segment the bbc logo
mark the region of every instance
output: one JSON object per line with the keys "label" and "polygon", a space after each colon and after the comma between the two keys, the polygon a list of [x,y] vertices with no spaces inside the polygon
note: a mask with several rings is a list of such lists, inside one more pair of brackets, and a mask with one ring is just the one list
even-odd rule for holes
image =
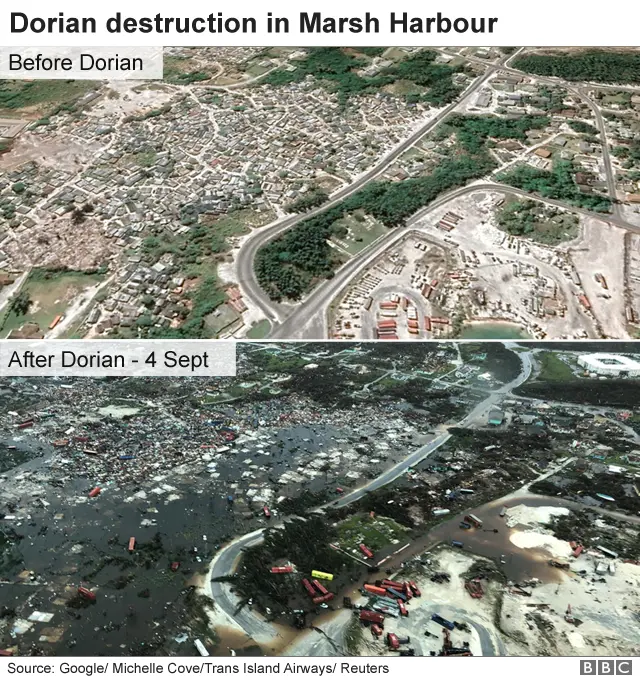
{"label": "bbc logo", "polygon": [[632,660],[617,659],[615,660],[580,660],[580,675],[632,675]]}

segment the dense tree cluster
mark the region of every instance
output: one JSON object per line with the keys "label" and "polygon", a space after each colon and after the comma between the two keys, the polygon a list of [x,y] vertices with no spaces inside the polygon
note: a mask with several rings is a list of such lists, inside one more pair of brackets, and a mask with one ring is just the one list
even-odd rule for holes
{"label": "dense tree cluster", "polygon": [[592,81],[596,82],[626,84],[640,83],[640,54],[636,52],[619,52],[599,50],[588,50],[583,52],[571,54],[532,54],[519,56],[514,59],[513,64],[514,68],[537,75],[558,77],[571,81]]}
{"label": "dense tree cluster", "polygon": [[[356,564],[328,546],[337,540],[337,531],[323,516],[311,515],[305,520],[297,518],[289,520],[281,527],[268,528],[264,533],[264,540],[260,545],[244,549],[240,567],[234,576],[223,579],[232,581],[246,603],[251,597],[261,609],[290,609],[296,605],[308,607],[310,602],[300,583],[301,575],[309,575],[313,569],[333,573],[337,577],[332,584],[326,584],[334,590],[345,584],[359,570]],[[268,567],[286,560],[296,565],[298,573],[293,575],[271,574]]]}
{"label": "dense tree cluster", "polygon": [[[404,60],[383,69],[374,76],[358,75],[357,70],[367,66],[369,61],[344,48],[323,47],[310,49],[304,58],[296,62],[296,69],[292,71],[278,70],[268,74],[260,83],[279,86],[303,81],[307,76],[312,76],[324,82],[339,95],[341,101],[345,103],[351,96],[375,92],[399,80],[405,80],[429,89],[425,94],[414,96],[413,101],[420,100],[435,105],[440,105],[452,101],[461,90],[453,82],[452,78],[455,73],[463,71],[463,67],[434,63],[438,53],[432,50],[422,50]],[[359,53],[374,56],[368,48],[362,48]],[[375,51],[377,57],[379,48],[370,48]]]}
{"label": "dense tree cluster", "polygon": [[559,210],[550,207],[546,207],[537,202],[529,200],[506,203],[497,214],[497,222],[499,227],[508,233],[515,236],[526,236],[538,242],[550,245],[556,245],[561,242],[576,235],[576,229],[578,222],[577,217],[567,214],[563,220]]}
{"label": "dense tree cluster", "polygon": [[309,191],[285,206],[287,212],[299,213],[308,211],[323,204],[328,200],[329,196],[323,189],[316,188]]}
{"label": "dense tree cluster", "polygon": [[599,132],[597,128],[592,125],[580,120],[569,120],[568,123],[569,127],[574,131],[578,133],[586,134],[594,136],[598,136]]}
{"label": "dense tree cluster", "polygon": [[613,379],[604,381],[576,379],[572,381],[566,381],[561,384],[557,381],[526,383],[513,391],[523,396],[545,400],[562,401],[595,405],[627,408],[634,404],[640,403],[640,381],[634,380]]}
{"label": "dense tree cluster", "polygon": [[498,176],[499,181],[529,192],[535,192],[544,197],[565,202],[589,210],[606,213],[611,210],[611,202],[609,198],[595,194],[582,192],[574,180],[574,167],[570,160],[560,160],[555,162],[551,171],[540,169],[527,165],[519,166]]}
{"label": "dense tree cluster", "polygon": [[486,151],[486,142],[489,138],[504,139],[526,139],[526,130],[545,127],[549,122],[546,116],[524,116],[518,119],[503,119],[492,117],[474,117],[454,116],[448,124],[450,132],[456,135],[458,143],[454,153],[440,163],[430,175],[413,178],[400,182],[379,181],[370,183],[358,192],[320,214],[305,220],[261,248],[256,256],[255,269],[258,281],[272,299],[300,299],[319,279],[330,278],[341,262],[336,250],[330,247],[328,240],[339,233],[336,222],[346,215],[358,210],[367,213],[390,228],[402,225],[408,217],[429,204],[442,193],[465,185],[470,181],[484,176],[495,168],[495,162]]}

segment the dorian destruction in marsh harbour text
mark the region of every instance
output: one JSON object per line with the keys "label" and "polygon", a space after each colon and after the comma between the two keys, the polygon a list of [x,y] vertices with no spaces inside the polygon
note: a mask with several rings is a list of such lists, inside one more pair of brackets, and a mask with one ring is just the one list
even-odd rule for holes
{"label": "dorian destruction in marsh harbour text", "polygon": [[[211,13],[206,16],[188,17],[168,17],[159,13],[149,17],[127,17],[118,12],[105,21],[104,28],[110,34],[132,34],[137,33],[178,34],[201,33],[218,34],[256,34],[260,29],[270,33],[291,33],[292,21],[286,17],[278,17],[268,12],[261,26],[255,17],[224,16],[222,12]],[[388,31],[395,33],[493,33],[498,21],[497,17],[448,17],[439,12],[423,17],[410,16],[407,12],[400,13],[391,12],[387,19]],[[11,12],[11,33],[20,34],[29,32],[37,34],[96,34],[99,28],[97,20],[91,17],[72,17],[59,12],[57,16],[43,17],[31,17],[22,12]],[[299,33],[330,34],[353,33],[377,34],[381,32],[381,19],[368,11],[361,16],[343,17],[326,16],[319,12],[300,12],[297,19]]]}

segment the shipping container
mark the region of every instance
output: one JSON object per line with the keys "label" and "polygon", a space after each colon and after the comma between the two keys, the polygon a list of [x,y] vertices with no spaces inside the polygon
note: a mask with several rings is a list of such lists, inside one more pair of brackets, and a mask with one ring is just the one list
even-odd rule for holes
{"label": "shipping container", "polygon": [[315,605],[325,603],[331,600],[335,597],[334,593],[328,592],[326,594],[312,598],[314,599],[312,601]]}
{"label": "shipping container", "polygon": [[374,555],[373,554],[372,552],[365,544],[361,543],[360,545],[359,543],[359,548],[363,554],[364,554],[367,559],[372,559]]}
{"label": "shipping container", "polygon": [[274,574],[281,574],[292,573],[293,571],[293,566],[289,565],[285,566],[275,566],[270,568],[270,572]]}
{"label": "shipping container", "polygon": [[316,570],[312,570],[311,575],[313,578],[332,581],[334,577],[333,574],[328,573]]}
{"label": "shipping container", "polygon": [[327,595],[329,591],[316,579],[312,580],[312,585],[319,591],[321,595]]}
{"label": "shipping container", "polygon": [[434,622],[450,630],[454,630],[455,626],[453,622],[447,620],[437,614],[433,614],[431,618]]}
{"label": "shipping container", "polygon": [[50,330],[54,329],[63,318],[63,315],[56,315],[52,321],[49,326],[49,330]]}
{"label": "shipping container", "polygon": [[396,599],[401,599],[402,601],[406,601],[407,599],[406,595],[402,592],[391,587],[387,587],[387,592],[391,595]]}
{"label": "shipping container", "polygon": [[380,625],[384,623],[384,615],[378,612],[373,611],[366,609],[361,609],[359,616],[360,620],[363,621]]}
{"label": "shipping container", "polygon": [[101,493],[101,489],[100,487],[96,487],[89,492],[89,497],[92,498],[96,497]]}
{"label": "shipping container", "polygon": [[77,591],[79,596],[86,600],[94,602],[96,601],[96,594],[90,590],[84,587],[78,587]]}
{"label": "shipping container", "polygon": [[394,650],[399,648],[400,644],[397,636],[393,633],[388,633],[387,636],[387,642],[390,648]]}
{"label": "shipping container", "polygon": [[470,523],[471,524],[476,528],[478,528],[482,527],[483,523],[478,517],[472,514],[467,514],[469,515],[465,515],[464,519],[465,521]]}
{"label": "shipping container", "polygon": [[417,585],[414,581],[409,581],[409,585],[415,597],[419,597],[421,596],[421,592]]}
{"label": "shipping container", "polygon": [[378,587],[377,586],[365,583],[364,586],[364,590],[367,592],[377,595],[384,596],[386,595],[386,591],[384,588]]}
{"label": "shipping container", "polygon": [[135,537],[131,537],[129,540],[128,546],[128,550],[130,553],[134,551],[135,547],[136,541]]}
{"label": "shipping container", "polygon": [[302,578],[301,582],[307,592],[311,597],[315,597],[316,596],[316,592],[310,582],[307,578]]}

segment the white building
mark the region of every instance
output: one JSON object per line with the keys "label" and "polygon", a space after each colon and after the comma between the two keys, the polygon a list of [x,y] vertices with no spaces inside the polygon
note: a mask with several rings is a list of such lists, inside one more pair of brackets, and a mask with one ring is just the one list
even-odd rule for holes
{"label": "white building", "polygon": [[598,353],[594,354],[583,355],[578,358],[578,364],[589,372],[604,376],[617,376],[640,377],[640,362],[626,356],[620,355]]}

